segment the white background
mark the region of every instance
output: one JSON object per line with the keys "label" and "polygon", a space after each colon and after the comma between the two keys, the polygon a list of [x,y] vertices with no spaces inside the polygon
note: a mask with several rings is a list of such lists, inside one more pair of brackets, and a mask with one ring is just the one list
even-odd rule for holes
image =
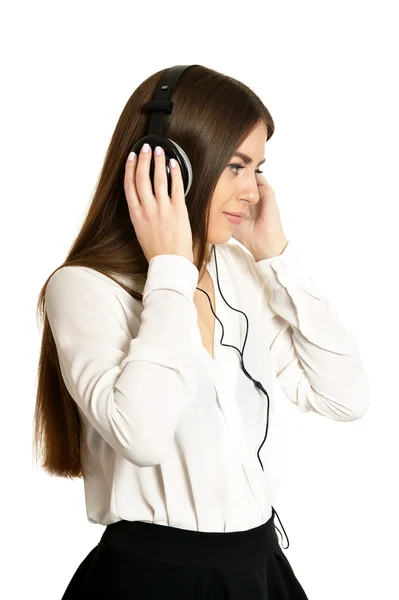
{"label": "white background", "polygon": [[275,191],[285,233],[329,295],[343,322],[357,337],[372,389],[372,404],[362,420],[342,424],[314,414],[302,414],[287,399],[286,412],[290,433],[287,437],[284,481],[276,507],[291,542],[286,554],[310,600],[364,600],[396,597],[398,553],[398,374],[398,264],[397,235],[399,103],[397,79],[399,44],[395,2],[336,1],[225,2],[196,5],[185,2],[80,2],[3,2],[1,9],[2,90],[1,94],[2,320],[1,532],[2,568],[0,596],[7,599],[29,597],[52,600],[60,598],[78,565],[98,541],[105,527],[87,522],[82,480],[64,480],[46,475],[32,460],[32,429],[40,335],[36,320],[36,299],[46,278],[64,259],[85,215],[111,135],[124,105],[136,87],[152,73],[175,64],[198,63],[244,81],[261,97],[275,120],[276,130],[266,149],[265,175]]}

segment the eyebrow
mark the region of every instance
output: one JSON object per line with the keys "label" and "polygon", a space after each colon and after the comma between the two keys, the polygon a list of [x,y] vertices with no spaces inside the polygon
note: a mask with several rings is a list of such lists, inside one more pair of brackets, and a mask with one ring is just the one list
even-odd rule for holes
{"label": "eyebrow", "polygon": [[[252,159],[247,155],[241,152],[238,152],[238,151],[232,156],[236,156],[240,158],[247,164],[251,163],[252,161]],[[266,162],[266,159],[263,159],[263,160],[259,162],[257,166],[258,166]]]}

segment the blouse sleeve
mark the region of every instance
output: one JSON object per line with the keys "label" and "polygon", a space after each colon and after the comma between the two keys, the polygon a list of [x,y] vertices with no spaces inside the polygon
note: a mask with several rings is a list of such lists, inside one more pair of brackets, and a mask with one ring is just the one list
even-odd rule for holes
{"label": "blouse sleeve", "polygon": [[302,412],[312,411],[337,421],[352,421],[360,418],[365,414],[370,402],[370,390],[357,342],[351,332],[342,325],[336,312],[326,296],[314,282],[294,249],[290,241],[279,256],[253,262],[264,281],[263,301],[267,302],[272,311],[269,326],[271,360],[274,365],[277,381],[288,398],[299,407]]}
{"label": "blouse sleeve", "polygon": [[[127,318],[113,286],[117,285],[109,278],[87,267],[65,266],[55,272],[48,282],[45,298],[47,315],[56,346],[63,378],[68,391],[88,420],[111,447],[129,461],[141,467],[162,463],[172,442],[179,419],[192,402],[195,377],[192,372],[194,357],[193,325],[198,325],[193,296],[198,280],[198,270],[192,262],[180,255],[159,255],[150,259],[147,279],[143,294],[142,321],[127,325]],[[133,305],[142,308],[139,302],[132,298]],[[134,337],[128,334],[130,330],[135,330]]]}

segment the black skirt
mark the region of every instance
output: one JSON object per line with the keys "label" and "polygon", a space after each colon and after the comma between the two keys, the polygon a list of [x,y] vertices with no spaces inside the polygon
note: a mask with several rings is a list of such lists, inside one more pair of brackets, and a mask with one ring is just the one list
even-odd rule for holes
{"label": "black skirt", "polygon": [[82,598],[111,599],[170,600],[241,600],[245,597],[254,600],[308,600],[306,595],[279,543],[272,516],[265,524],[249,530],[223,533],[193,531],[145,522],[123,520],[106,527],[98,544],[89,553],[76,570],[61,600],[76,600]]}

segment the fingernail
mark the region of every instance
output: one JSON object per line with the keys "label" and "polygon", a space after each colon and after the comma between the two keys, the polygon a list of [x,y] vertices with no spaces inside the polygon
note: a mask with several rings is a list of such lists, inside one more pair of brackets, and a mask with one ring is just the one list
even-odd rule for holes
{"label": "fingernail", "polygon": [[130,152],[128,156],[128,161],[132,161],[135,157],[136,156],[135,152]]}
{"label": "fingernail", "polygon": [[155,150],[155,154],[159,156],[160,155],[162,154],[162,148],[160,146],[156,146]]}
{"label": "fingernail", "polygon": [[145,143],[142,148],[142,152],[146,153],[147,152],[150,150],[150,145],[147,143]]}

